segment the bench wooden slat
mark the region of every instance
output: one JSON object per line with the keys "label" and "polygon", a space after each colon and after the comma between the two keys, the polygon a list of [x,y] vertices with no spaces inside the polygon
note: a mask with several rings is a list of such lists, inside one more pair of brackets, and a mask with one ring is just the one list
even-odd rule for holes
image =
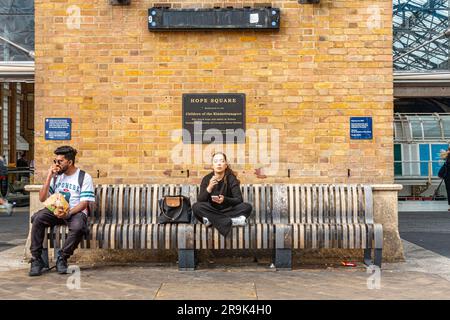
{"label": "bench wooden slat", "polygon": [[300,249],[304,249],[305,247],[306,242],[305,239],[305,224],[301,224],[299,227],[299,237],[300,241],[299,246]]}
{"label": "bench wooden slat", "polygon": [[349,247],[349,224],[343,224],[342,227],[343,244],[343,248],[346,249],[350,248]]}
{"label": "bench wooden slat", "polygon": [[130,222],[130,186],[128,185],[124,185],[124,194],[123,217],[123,222],[121,223],[129,224]]}
{"label": "bench wooden slat", "polygon": [[261,212],[260,207],[260,199],[261,195],[260,190],[260,185],[256,185],[254,189],[254,213],[255,211],[253,223],[258,223],[260,220],[260,216]]}
{"label": "bench wooden slat", "polygon": [[251,249],[250,238],[251,240],[250,229],[250,225],[246,225],[244,229],[244,248],[247,249]]}
{"label": "bench wooden slat", "polygon": [[293,249],[299,249],[299,224],[294,224],[292,227],[292,233],[293,245]]}
{"label": "bench wooden slat", "polygon": [[242,249],[246,248],[244,246],[244,230],[246,226],[242,226],[244,227],[239,227],[238,232],[238,237],[236,249]]}
{"label": "bench wooden slat", "polygon": [[260,218],[258,222],[256,223],[264,223],[269,222],[266,220],[268,215],[267,215],[266,196],[266,187],[264,184],[261,188],[261,195]]}
{"label": "bench wooden slat", "polygon": [[145,226],[145,234],[146,232],[145,241],[145,249],[152,249],[152,233],[151,225],[147,224]]}
{"label": "bench wooden slat", "polygon": [[324,248],[329,249],[331,247],[330,242],[330,228],[329,224],[324,224],[323,228],[324,236]]}
{"label": "bench wooden slat", "polygon": [[346,197],[346,216],[345,220],[347,224],[352,223],[353,217],[352,218],[353,212],[352,213],[353,205],[352,197],[353,193],[352,190],[353,186],[352,185],[348,185],[343,187],[346,189],[345,199]]}
{"label": "bench wooden slat", "polygon": [[340,224],[342,223],[341,216],[341,205],[340,201],[341,197],[340,194],[340,190],[339,186],[334,186],[334,194],[335,212],[335,218],[336,224]]}
{"label": "bench wooden slat", "polygon": [[321,184],[318,188],[318,223],[322,224],[324,221],[324,186],[322,185]]}
{"label": "bench wooden slat", "polygon": [[300,206],[301,200],[300,195],[301,191],[299,186],[295,186],[295,185],[293,186],[294,190],[294,194],[293,194],[295,201],[295,213],[293,223],[301,223],[301,204]]}
{"label": "bench wooden slat", "polygon": [[311,229],[311,246],[313,249],[317,249],[318,248],[317,235],[317,224],[312,224],[310,225]]}
{"label": "bench wooden slat", "polygon": [[355,185],[353,188],[353,194],[352,198],[353,202],[353,210],[352,223],[356,224],[357,222],[358,224],[358,211],[359,213],[358,204],[358,190],[359,186]]}
{"label": "bench wooden slat", "polygon": [[323,195],[323,202],[324,200],[323,207],[323,219],[324,223],[330,223],[330,203],[329,186],[325,185],[327,186],[324,186]]}
{"label": "bench wooden slat", "polygon": [[311,203],[312,207],[311,214],[312,214],[311,219],[311,223],[318,223],[318,186],[316,185],[312,185],[311,188]]}
{"label": "bench wooden slat", "polygon": [[356,224],[354,225],[355,239],[355,248],[361,248],[361,229],[360,224]]}
{"label": "bench wooden slat", "polygon": [[136,188],[137,190],[136,186],[131,186],[129,190],[130,190],[130,197],[129,204],[130,202],[129,211],[129,224],[135,224],[136,222]]}
{"label": "bench wooden slat", "polygon": [[141,224],[141,196],[143,187],[144,186],[140,185],[136,187],[135,192],[135,223],[137,224]]}
{"label": "bench wooden slat", "polygon": [[151,191],[151,187],[150,185],[146,185],[145,188],[145,194],[142,199],[143,203],[142,207],[143,207],[145,218],[145,223],[148,224],[152,223],[152,215],[151,217],[152,211],[151,201],[152,197]]}
{"label": "bench wooden slat", "polygon": [[311,185],[307,185],[306,188],[306,223],[312,223],[312,191],[312,187]]}
{"label": "bench wooden slat", "polygon": [[288,207],[288,222],[293,223],[294,223],[295,210],[294,203],[294,199],[295,199],[293,194],[294,192],[294,187],[291,183],[286,186],[287,188]]}
{"label": "bench wooden slat", "polygon": [[152,212],[152,223],[158,223],[157,217],[159,210],[158,205],[158,201],[160,193],[160,189],[158,185],[154,184],[153,186],[152,184],[152,200],[151,204]]}
{"label": "bench wooden slat", "polygon": [[354,249],[355,247],[355,233],[354,226],[353,224],[349,224],[348,227],[349,241],[349,245],[347,246],[351,249]]}
{"label": "bench wooden slat", "polygon": [[340,190],[340,199],[341,211],[340,209],[341,217],[341,224],[346,224],[347,222],[347,208],[346,203],[347,205],[346,188],[342,185],[339,186]]}
{"label": "bench wooden slat", "polygon": [[299,223],[306,223],[306,188],[303,184],[301,187],[301,204],[300,219]]}
{"label": "bench wooden slat", "polygon": [[364,188],[365,200],[365,204],[364,208],[365,212],[365,223],[373,224],[374,223],[373,212],[373,201],[372,188],[369,186],[365,186]]}
{"label": "bench wooden slat", "polygon": [[[197,224],[196,226],[195,224],[196,240],[196,249],[206,249],[205,242],[206,244],[206,233],[204,229],[204,225],[202,224]],[[197,237],[197,232],[199,235],[199,237]],[[197,240],[200,238],[200,241]]]}
{"label": "bench wooden slat", "polygon": [[288,199],[287,186],[278,184],[273,186],[273,192],[276,196],[273,200],[272,223],[289,223],[288,213],[288,209],[287,205],[288,203]]}
{"label": "bench wooden slat", "polygon": [[361,185],[359,185],[358,190],[358,223],[364,223],[365,221],[364,217],[365,213],[364,204],[364,187]]}
{"label": "bench wooden slat", "polygon": [[249,202],[252,206],[252,211],[248,219],[249,223],[255,223],[255,208],[256,204],[255,197],[255,187],[254,187],[250,185],[248,187],[248,204]]}
{"label": "bench wooden slat", "polygon": [[329,222],[330,224],[335,223],[337,223],[336,214],[336,203],[335,201],[336,197],[335,193],[335,189],[333,185],[330,185],[329,188],[329,213]]}

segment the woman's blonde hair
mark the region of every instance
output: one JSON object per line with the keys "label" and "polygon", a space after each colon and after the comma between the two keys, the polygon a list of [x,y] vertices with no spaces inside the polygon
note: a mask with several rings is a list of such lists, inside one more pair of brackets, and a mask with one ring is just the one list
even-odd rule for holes
{"label": "woman's blonde hair", "polygon": [[449,146],[448,150],[444,151],[441,152],[441,159],[449,159],[450,152],[450,148]]}

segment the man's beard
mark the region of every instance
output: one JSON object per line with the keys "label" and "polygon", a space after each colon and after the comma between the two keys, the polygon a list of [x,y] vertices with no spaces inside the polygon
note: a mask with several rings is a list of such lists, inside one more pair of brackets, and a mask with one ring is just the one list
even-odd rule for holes
{"label": "man's beard", "polygon": [[63,174],[67,171],[68,167],[64,167],[66,168],[61,168],[59,172],[58,171],[58,175],[62,175]]}

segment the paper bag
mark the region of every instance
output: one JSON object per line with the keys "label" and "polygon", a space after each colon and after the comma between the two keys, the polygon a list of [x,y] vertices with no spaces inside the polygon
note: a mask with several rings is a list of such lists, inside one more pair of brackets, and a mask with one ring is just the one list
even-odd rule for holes
{"label": "paper bag", "polygon": [[59,193],[56,193],[52,195],[44,202],[44,206],[50,210],[51,212],[55,212],[56,208],[61,207],[62,207],[65,214],[67,215],[67,212],[68,214],[70,208],[68,203],[63,195]]}

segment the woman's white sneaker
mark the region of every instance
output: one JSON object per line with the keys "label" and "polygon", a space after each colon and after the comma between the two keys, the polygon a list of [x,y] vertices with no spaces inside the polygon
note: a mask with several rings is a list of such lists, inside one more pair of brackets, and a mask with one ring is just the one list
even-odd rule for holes
{"label": "woman's white sneaker", "polygon": [[232,222],[232,225],[235,226],[242,226],[246,224],[246,217],[242,215],[242,216],[237,217],[233,218],[231,218]]}
{"label": "woman's white sneaker", "polygon": [[208,227],[212,225],[212,223],[205,217],[201,218],[203,219],[203,222],[207,228]]}

